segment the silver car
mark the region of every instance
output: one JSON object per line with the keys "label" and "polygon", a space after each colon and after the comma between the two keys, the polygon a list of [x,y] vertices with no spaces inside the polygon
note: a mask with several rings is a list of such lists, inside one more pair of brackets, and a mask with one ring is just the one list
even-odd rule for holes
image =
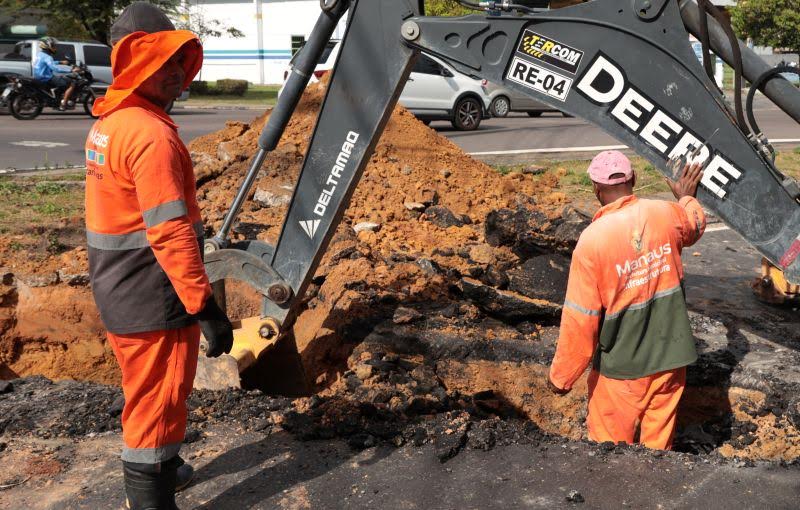
{"label": "silver car", "polygon": [[[485,88],[487,93],[491,98],[489,110],[493,117],[505,117],[511,112],[525,112],[531,117],[539,117],[545,112],[558,112],[561,111],[526,95],[507,88],[501,85],[489,82]],[[561,112],[564,116],[568,117],[571,115]]]}

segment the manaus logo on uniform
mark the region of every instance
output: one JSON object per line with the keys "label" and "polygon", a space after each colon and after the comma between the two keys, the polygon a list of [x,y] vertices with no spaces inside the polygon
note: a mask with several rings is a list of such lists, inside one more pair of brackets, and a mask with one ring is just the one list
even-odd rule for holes
{"label": "manaus logo on uniform", "polygon": [[583,51],[576,49],[550,38],[529,30],[525,30],[517,50],[519,52],[525,54],[574,74],[577,70],[583,55]]}

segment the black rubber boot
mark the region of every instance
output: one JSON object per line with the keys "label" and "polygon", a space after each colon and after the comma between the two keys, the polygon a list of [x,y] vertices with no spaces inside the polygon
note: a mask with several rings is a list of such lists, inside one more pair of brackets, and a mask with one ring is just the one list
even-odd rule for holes
{"label": "black rubber boot", "polygon": [[147,464],[127,462],[123,461],[124,481],[128,507],[132,510],[177,510],[178,508],[175,502],[175,492],[178,464],[183,462],[178,456],[158,464]]}
{"label": "black rubber boot", "polygon": [[193,479],[194,475],[194,470],[192,466],[184,461],[180,456],[175,457],[177,461],[176,484],[176,492],[179,492],[189,486]]}

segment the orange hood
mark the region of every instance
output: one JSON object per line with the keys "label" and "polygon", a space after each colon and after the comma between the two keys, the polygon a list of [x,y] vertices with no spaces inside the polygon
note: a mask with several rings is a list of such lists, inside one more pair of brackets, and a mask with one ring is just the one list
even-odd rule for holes
{"label": "orange hood", "polygon": [[196,35],[189,31],[181,30],[172,30],[152,33],[136,32],[130,34],[118,42],[113,48],[111,58],[113,80],[104,97],[97,98],[92,111],[95,116],[107,115],[121,107],[127,98],[145,81],[157,71],[176,53],[183,47],[186,46],[186,57],[184,61],[185,79],[183,87],[187,88],[202,66],[203,56],[201,44]]}

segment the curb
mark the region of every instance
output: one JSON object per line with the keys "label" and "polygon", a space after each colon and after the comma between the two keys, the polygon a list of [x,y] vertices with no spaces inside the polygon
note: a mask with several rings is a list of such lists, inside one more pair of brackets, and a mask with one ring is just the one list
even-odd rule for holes
{"label": "curb", "polygon": [[188,104],[190,105],[182,104],[174,104],[172,110],[186,110],[193,109],[216,110],[267,110],[272,109],[273,105],[254,106],[248,105],[225,105],[203,104]]}
{"label": "curb", "polygon": [[53,175],[82,172],[86,170],[86,166],[73,166],[75,167],[62,168],[64,167],[58,168],[45,169],[39,168],[8,168],[0,169],[0,176],[29,175],[37,175],[42,174]]}

